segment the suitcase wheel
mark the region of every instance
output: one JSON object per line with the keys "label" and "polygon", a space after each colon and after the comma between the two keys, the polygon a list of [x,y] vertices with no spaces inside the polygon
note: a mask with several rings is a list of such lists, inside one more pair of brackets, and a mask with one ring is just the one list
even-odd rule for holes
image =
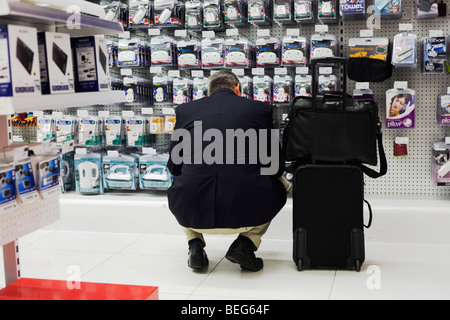
{"label": "suitcase wheel", "polygon": [[361,267],[361,263],[360,259],[356,259],[355,261],[355,265],[354,265],[357,272],[360,272]]}
{"label": "suitcase wheel", "polygon": [[302,260],[300,257],[297,261],[297,270],[300,271],[302,270]]}

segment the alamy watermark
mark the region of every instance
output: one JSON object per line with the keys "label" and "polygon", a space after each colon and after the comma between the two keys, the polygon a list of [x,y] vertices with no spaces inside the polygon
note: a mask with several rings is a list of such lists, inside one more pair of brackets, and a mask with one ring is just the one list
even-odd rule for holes
{"label": "alamy watermark", "polygon": [[[179,143],[174,146],[171,152],[171,157],[172,161],[175,165],[186,164],[204,164],[208,165],[217,164],[261,164],[261,175],[274,175],[278,172],[279,166],[279,130],[275,129],[248,129],[245,131],[242,129],[225,129],[225,136],[220,129],[211,128],[204,131],[202,121],[194,121],[193,135],[189,130],[181,128],[175,130],[171,137],[171,141]],[[210,142],[204,149],[203,142]]]}

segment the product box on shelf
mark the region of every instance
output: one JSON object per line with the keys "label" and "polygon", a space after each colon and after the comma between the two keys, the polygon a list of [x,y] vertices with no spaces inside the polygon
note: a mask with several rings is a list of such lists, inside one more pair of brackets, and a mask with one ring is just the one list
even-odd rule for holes
{"label": "product box on shelf", "polygon": [[448,144],[443,141],[439,141],[432,144],[432,180],[434,186],[450,186],[450,144]]}
{"label": "product box on shelf", "polygon": [[0,96],[12,97],[13,96],[36,96],[41,95],[41,82],[39,68],[39,60],[37,34],[36,28],[12,25],[0,25]]}
{"label": "product box on shelf", "polygon": [[91,152],[87,154],[86,149],[78,148],[74,157],[75,176],[76,186],[76,191],[81,194],[100,194],[104,192],[102,181],[102,172],[101,168],[102,160],[102,155],[98,153]]}
{"label": "product box on shelf", "polygon": [[134,157],[129,155],[119,154],[118,152],[113,151],[107,153],[109,154],[103,156],[102,164],[103,172],[103,183],[105,191],[110,189],[117,190],[137,190],[137,177],[136,173],[137,163],[137,159]]}
{"label": "product box on shelf", "polygon": [[16,210],[18,208],[17,197],[17,193],[15,183],[16,176],[15,175],[15,171],[14,167],[10,166],[5,167],[0,169],[0,215],[4,213]]}
{"label": "product box on shelf", "polygon": [[411,89],[406,88],[406,86],[402,86],[391,89],[386,92],[386,129],[415,129],[415,91]]}
{"label": "product box on shelf", "polygon": [[77,37],[71,39],[72,44],[75,78],[75,92],[81,92],[110,91],[110,77],[108,59],[108,52],[106,39],[102,36],[95,36]]}
{"label": "product box on shelf", "polygon": [[73,69],[73,62],[71,46],[70,35],[65,33],[45,32],[39,32],[38,37],[39,59],[42,94],[50,94],[71,93],[75,92]]}
{"label": "product box on shelf", "polygon": [[143,154],[139,159],[139,179],[140,189],[147,190],[167,190],[171,186],[173,178],[169,171],[167,167],[167,163],[169,158],[168,154]]}
{"label": "product box on shelf", "polygon": [[44,199],[53,194],[54,192],[59,191],[60,186],[59,185],[60,163],[60,158],[57,154],[56,156],[44,156],[43,159],[40,159],[37,165],[38,179],[39,190],[42,198]]}
{"label": "product box on shelf", "polygon": [[450,87],[447,88],[447,93],[443,93],[438,95],[437,106],[437,121],[439,125],[446,126],[450,126]]}
{"label": "product box on shelf", "polygon": [[39,198],[39,196],[32,162],[28,160],[29,161],[21,161],[15,165],[16,187],[18,196],[22,203],[29,203],[33,202]]}

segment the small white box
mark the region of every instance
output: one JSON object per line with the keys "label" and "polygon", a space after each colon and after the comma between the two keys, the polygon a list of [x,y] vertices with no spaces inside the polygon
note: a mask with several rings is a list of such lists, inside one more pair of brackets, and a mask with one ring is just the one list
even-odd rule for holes
{"label": "small white box", "polygon": [[42,94],[50,94],[73,93],[75,92],[73,71],[73,63],[70,36],[70,34],[50,32],[38,32],[38,41],[41,77]]}
{"label": "small white box", "polygon": [[89,36],[73,38],[71,39],[72,43],[74,70],[75,76],[75,92],[110,91],[110,77],[108,60],[106,39],[102,36]]}
{"label": "small white box", "polygon": [[0,96],[26,96],[41,95],[41,85],[39,69],[39,60],[37,38],[37,32],[36,28],[12,25],[0,25]]}

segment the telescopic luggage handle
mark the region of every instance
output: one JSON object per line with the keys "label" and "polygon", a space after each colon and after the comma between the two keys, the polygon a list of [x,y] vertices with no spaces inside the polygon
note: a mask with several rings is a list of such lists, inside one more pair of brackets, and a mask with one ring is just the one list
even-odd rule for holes
{"label": "telescopic luggage handle", "polygon": [[[316,102],[316,98],[318,93],[318,82],[316,70],[317,69],[317,65],[322,64],[337,64],[343,66],[343,77],[342,75],[343,81],[341,87],[341,91],[333,91],[328,94],[338,96],[342,99],[344,108],[345,107],[347,98],[347,59],[343,57],[326,57],[324,58],[319,58],[311,59],[312,83],[312,93],[313,109],[315,109]],[[325,91],[323,95],[328,95]]]}

